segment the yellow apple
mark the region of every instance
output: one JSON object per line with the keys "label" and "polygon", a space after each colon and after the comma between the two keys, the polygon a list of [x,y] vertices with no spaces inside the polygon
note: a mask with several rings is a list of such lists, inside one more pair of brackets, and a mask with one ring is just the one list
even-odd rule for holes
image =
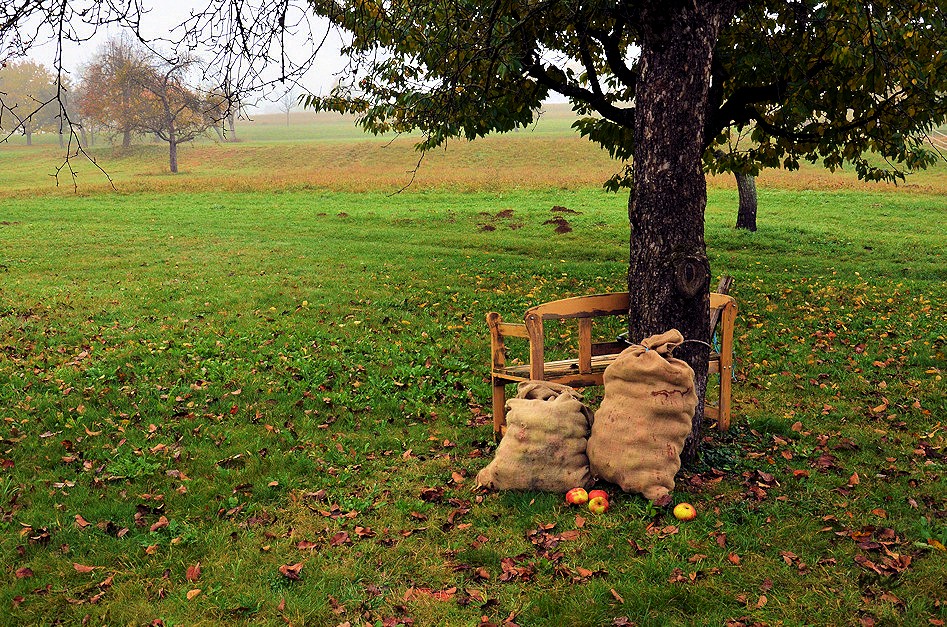
{"label": "yellow apple", "polygon": [[677,505],[673,510],[673,514],[678,520],[685,521],[689,521],[696,518],[697,514],[695,507],[688,503],[682,502]]}

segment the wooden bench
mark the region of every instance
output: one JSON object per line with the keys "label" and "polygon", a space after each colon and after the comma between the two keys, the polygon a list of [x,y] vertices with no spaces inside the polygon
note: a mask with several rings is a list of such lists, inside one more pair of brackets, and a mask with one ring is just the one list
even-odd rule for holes
{"label": "wooden bench", "polygon": [[[504,323],[497,312],[487,313],[487,322],[491,333],[493,410],[495,435],[499,438],[505,431],[506,386],[528,380],[545,380],[577,387],[602,386],[604,371],[628,345],[625,341],[592,342],[592,319],[610,316],[628,317],[629,293],[611,293],[570,298],[549,302],[533,307],[526,311],[523,324]],[[728,295],[712,292],[710,296],[711,318],[711,335],[719,323],[720,352],[711,351],[708,374],[719,374],[719,392],[717,405],[705,404],[704,416],[717,420],[719,430],[728,430],[730,422],[731,386],[734,324],[737,312],[736,301]],[[578,323],[578,354],[576,358],[546,362],[545,356],[544,321],[576,319]],[[529,363],[506,365],[506,338],[521,338],[529,341]]]}

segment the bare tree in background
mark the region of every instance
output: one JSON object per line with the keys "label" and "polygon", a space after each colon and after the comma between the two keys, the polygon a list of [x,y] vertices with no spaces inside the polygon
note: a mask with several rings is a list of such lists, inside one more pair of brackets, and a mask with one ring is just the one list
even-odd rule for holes
{"label": "bare tree in background", "polygon": [[291,112],[297,108],[299,104],[301,93],[298,89],[289,88],[280,99],[278,104],[280,111],[284,113],[285,115],[286,126],[290,126]]}

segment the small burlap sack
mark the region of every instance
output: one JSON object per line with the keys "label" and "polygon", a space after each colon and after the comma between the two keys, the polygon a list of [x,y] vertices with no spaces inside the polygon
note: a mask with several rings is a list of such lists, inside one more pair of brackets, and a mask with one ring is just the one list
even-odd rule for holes
{"label": "small burlap sack", "polygon": [[568,386],[542,381],[528,381],[519,384],[516,397],[507,401],[507,431],[498,446],[494,460],[477,475],[478,485],[497,490],[534,490],[564,493],[574,487],[590,487],[593,481],[586,452],[586,447],[593,415],[582,402],[582,395]]}
{"label": "small burlap sack", "polygon": [[604,373],[604,400],[595,415],[587,450],[593,475],[619,485],[624,491],[637,492],[654,502],[674,489],[674,477],[680,467],[680,455],[685,439],[690,433],[697,402],[693,370],[686,362],[669,356],[672,349],[684,342],[681,333],[674,329],[648,338],[639,345],[634,345],[623,351]]}

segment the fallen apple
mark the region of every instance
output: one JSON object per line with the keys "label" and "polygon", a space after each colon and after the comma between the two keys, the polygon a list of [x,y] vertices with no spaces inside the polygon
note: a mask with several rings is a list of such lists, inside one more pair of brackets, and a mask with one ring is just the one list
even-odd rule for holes
{"label": "fallen apple", "polygon": [[588,507],[589,511],[596,514],[600,514],[606,512],[609,507],[609,503],[607,499],[601,496],[597,496],[590,499],[588,503]]}
{"label": "fallen apple", "polygon": [[607,500],[609,499],[609,495],[606,491],[599,489],[591,490],[588,494],[589,499],[597,497],[601,497]]}
{"label": "fallen apple", "polygon": [[673,514],[678,520],[685,521],[689,521],[696,518],[697,514],[695,507],[688,503],[682,502],[673,508]]}
{"label": "fallen apple", "polygon": [[585,505],[589,500],[589,495],[584,488],[577,487],[571,489],[565,494],[565,501],[571,505]]}

